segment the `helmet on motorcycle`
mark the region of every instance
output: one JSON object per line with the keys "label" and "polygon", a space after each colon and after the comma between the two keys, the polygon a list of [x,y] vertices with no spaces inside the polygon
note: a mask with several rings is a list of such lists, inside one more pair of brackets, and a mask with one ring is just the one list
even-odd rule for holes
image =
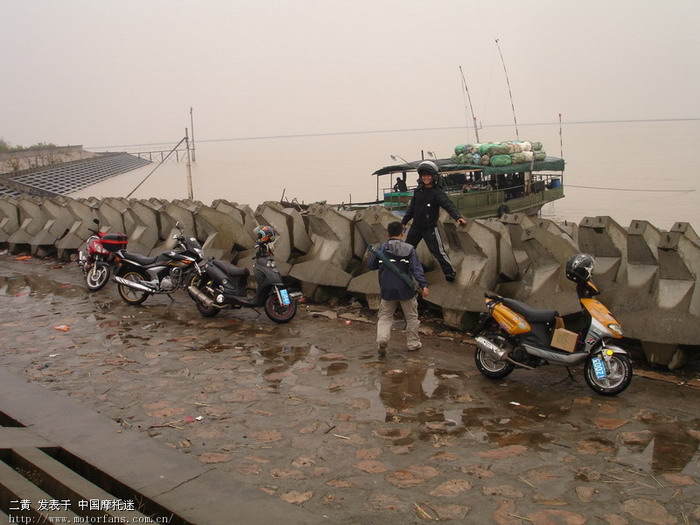
{"label": "helmet on motorcycle", "polygon": [[425,174],[430,174],[433,178],[433,183],[437,184],[439,176],[439,171],[438,167],[434,162],[430,161],[422,161],[417,168],[417,172],[419,177]]}
{"label": "helmet on motorcycle", "polygon": [[276,239],[277,233],[271,226],[259,226],[254,232],[256,239],[257,243],[271,243]]}
{"label": "helmet on motorcycle", "polygon": [[594,259],[589,255],[580,253],[569,258],[566,265],[566,277],[570,280],[577,283],[585,283],[590,279],[594,266]]}

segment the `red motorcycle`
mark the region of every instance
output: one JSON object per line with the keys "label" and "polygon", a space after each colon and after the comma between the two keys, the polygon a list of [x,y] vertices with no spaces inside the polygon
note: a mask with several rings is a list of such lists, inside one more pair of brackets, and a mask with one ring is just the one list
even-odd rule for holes
{"label": "red motorcycle", "polygon": [[85,249],[79,251],[77,263],[81,268],[84,273],[88,290],[92,291],[96,291],[105,286],[111,276],[112,270],[112,266],[115,261],[113,253],[127,247],[127,236],[123,233],[108,234],[99,230],[99,219],[94,219],[97,229],[87,228],[94,234],[87,239]]}

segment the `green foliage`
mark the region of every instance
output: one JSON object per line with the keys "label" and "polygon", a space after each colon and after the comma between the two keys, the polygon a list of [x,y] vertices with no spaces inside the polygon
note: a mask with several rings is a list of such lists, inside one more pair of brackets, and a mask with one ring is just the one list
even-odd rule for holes
{"label": "green foliage", "polygon": [[58,146],[52,143],[40,142],[26,148],[20,145],[16,146],[12,146],[10,142],[5,140],[4,138],[0,137],[0,152],[19,151],[30,149],[46,149],[55,148]]}

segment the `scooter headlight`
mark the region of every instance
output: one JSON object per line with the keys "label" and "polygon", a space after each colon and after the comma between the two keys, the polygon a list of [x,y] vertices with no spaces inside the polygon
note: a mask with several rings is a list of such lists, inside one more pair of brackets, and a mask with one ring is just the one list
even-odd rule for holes
{"label": "scooter headlight", "polygon": [[620,325],[615,323],[611,323],[607,325],[607,326],[610,331],[615,337],[620,338],[624,335],[623,334],[622,329]]}
{"label": "scooter headlight", "polygon": [[270,268],[275,268],[276,266],[276,264],[274,260],[268,260],[266,264],[267,267]]}
{"label": "scooter headlight", "polygon": [[215,299],[218,304],[223,304],[225,299],[223,295],[224,294],[218,294]]}

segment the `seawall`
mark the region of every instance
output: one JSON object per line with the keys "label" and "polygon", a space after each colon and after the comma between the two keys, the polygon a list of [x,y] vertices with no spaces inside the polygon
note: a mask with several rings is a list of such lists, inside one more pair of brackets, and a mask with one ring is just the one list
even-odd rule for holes
{"label": "seawall", "polygon": [[[601,291],[600,299],[623,325],[625,336],[640,342],[648,361],[672,369],[682,366],[691,352],[697,352],[700,341],[700,239],[688,223],[677,223],[666,232],[645,221],[634,221],[625,228],[608,217],[587,217],[579,223],[558,223],[514,213],[497,219],[475,219],[460,227],[444,214],[440,223],[447,250],[458,272],[453,283],[446,283],[439,268],[422,242],[417,249],[431,288],[428,304],[441,312],[446,325],[465,330],[472,326],[484,306],[483,293],[490,290],[525,302],[536,308],[556,309],[575,323],[580,309],[573,284],[564,275],[565,262],[574,253],[585,252],[595,256],[596,264],[593,279]],[[318,203],[303,209],[269,201],[255,208],[220,199],[206,205],[198,201],[118,198],[95,199],[47,198],[27,196],[0,198],[0,244],[15,253],[28,251],[37,256],[55,255],[66,260],[75,254],[89,237],[94,218],[99,219],[103,231],[128,233],[130,251],[152,255],[174,246],[173,236],[176,221],[199,240],[206,254],[251,267],[254,250],[253,230],[260,224],[272,225],[280,234],[273,248],[279,269],[290,280],[295,281],[308,298],[321,303],[334,296],[356,295],[375,310],[380,302],[376,272],[366,270],[367,245],[385,241],[387,224],[397,217],[378,205],[360,210],[342,210]]]}

